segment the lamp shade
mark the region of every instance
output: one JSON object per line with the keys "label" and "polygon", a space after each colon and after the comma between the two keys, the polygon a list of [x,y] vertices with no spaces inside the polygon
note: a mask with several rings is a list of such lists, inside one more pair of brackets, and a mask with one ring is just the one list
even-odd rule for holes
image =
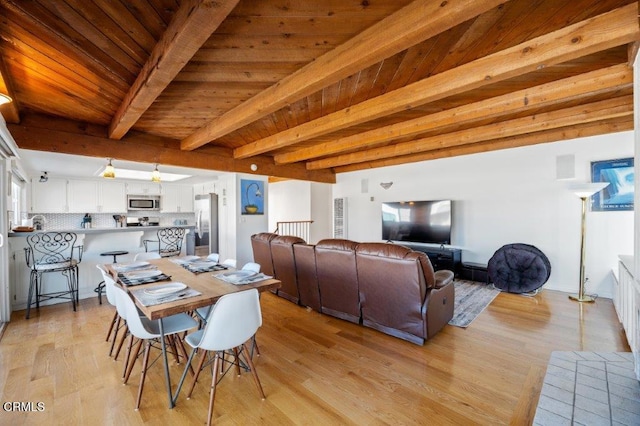
{"label": "lamp shade", "polygon": [[111,159],[108,159],[108,163],[103,173],[103,178],[111,179],[115,178],[115,170],[111,162]]}
{"label": "lamp shade", "polygon": [[0,105],[5,104],[12,102],[12,98],[7,95],[0,93]]}
{"label": "lamp shade", "polygon": [[581,198],[587,198],[600,191],[609,185],[609,182],[593,182],[591,183],[573,183],[568,185],[568,189],[572,192],[577,196]]}
{"label": "lamp shade", "polygon": [[153,182],[157,182],[157,183],[161,182],[161,177],[160,173],[158,169],[158,165],[156,163],[155,168],[152,173],[151,181]]}

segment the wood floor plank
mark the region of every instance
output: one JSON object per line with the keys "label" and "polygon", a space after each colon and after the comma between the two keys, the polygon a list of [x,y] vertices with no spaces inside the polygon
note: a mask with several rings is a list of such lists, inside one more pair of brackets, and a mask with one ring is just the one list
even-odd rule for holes
{"label": "wood floor plank", "polygon": [[[269,293],[261,297],[263,325],[257,334],[261,355],[253,358],[267,398],[261,400],[251,376],[245,373],[238,377],[232,371],[219,382],[213,418],[216,424],[229,425],[252,424],[314,424],[331,425],[390,424],[486,425],[531,423],[550,354],[553,350],[630,351],[610,300],[600,298],[594,304],[581,306],[562,293],[544,290],[534,298],[502,293],[467,329],[448,326],[421,347],[365,327],[330,317],[296,305]],[[155,363],[149,371],[139,412],[134,409],[140,371],[139,363],[134,369],[127,385],[121,383],[124,349],[117,362],[108,356],[110,343],[104,341],[107,326],[113,315],[113,306],[97,304],[97,299],[82,300],[77,312],[73,312],[69,304],[44,307],[33,312],[30,320],[24,320],[24,312],[14,312],[0,343],[0,400],[44,402],[46,411],[25,413],[0,411],[0,424],[121,424],[125,425],[202,424],[206,420],[211,374],[204,371],[190,400],[182,393],[174,410],[168,408],[162,364]],[[174,388],[184,368],[171,360],[170,367]]]}

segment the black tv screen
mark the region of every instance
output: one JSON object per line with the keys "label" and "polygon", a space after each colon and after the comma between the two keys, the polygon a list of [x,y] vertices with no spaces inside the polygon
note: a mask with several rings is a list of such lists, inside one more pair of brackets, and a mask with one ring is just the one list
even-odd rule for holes
{"label": "black tv screen", "polygon": [[382,203],[382,240],[444,244],[450,244],[451,238],[451,200],[435,200],[431,201],[420,201],[388,202]]}

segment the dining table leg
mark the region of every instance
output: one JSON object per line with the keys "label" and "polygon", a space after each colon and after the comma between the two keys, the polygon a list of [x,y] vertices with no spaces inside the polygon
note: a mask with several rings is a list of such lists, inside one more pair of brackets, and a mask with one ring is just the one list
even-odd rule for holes
{"label": "dining table leg", "polygon": [[169,408],[173,408],[175,406],[172,393],[167,353],[164,330],[163,321],[161,317],[158,321],[159,321],[159,329],[161,337],[161,346],[163,359],[164,363],[165,377],[169,402]]}

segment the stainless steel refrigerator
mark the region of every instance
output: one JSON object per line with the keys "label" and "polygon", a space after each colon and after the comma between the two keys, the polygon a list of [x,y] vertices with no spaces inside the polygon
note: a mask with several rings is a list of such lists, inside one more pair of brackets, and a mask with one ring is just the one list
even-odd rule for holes
{"label": "stainless steel refrigerator", "polygon": [[196,220],[196,224],[195,243],[196,247],[195,252],[198,255],[206,255],[219,252],[218,229],[218,195],[214,193],[208,194],[196,195],[194,205]]}

